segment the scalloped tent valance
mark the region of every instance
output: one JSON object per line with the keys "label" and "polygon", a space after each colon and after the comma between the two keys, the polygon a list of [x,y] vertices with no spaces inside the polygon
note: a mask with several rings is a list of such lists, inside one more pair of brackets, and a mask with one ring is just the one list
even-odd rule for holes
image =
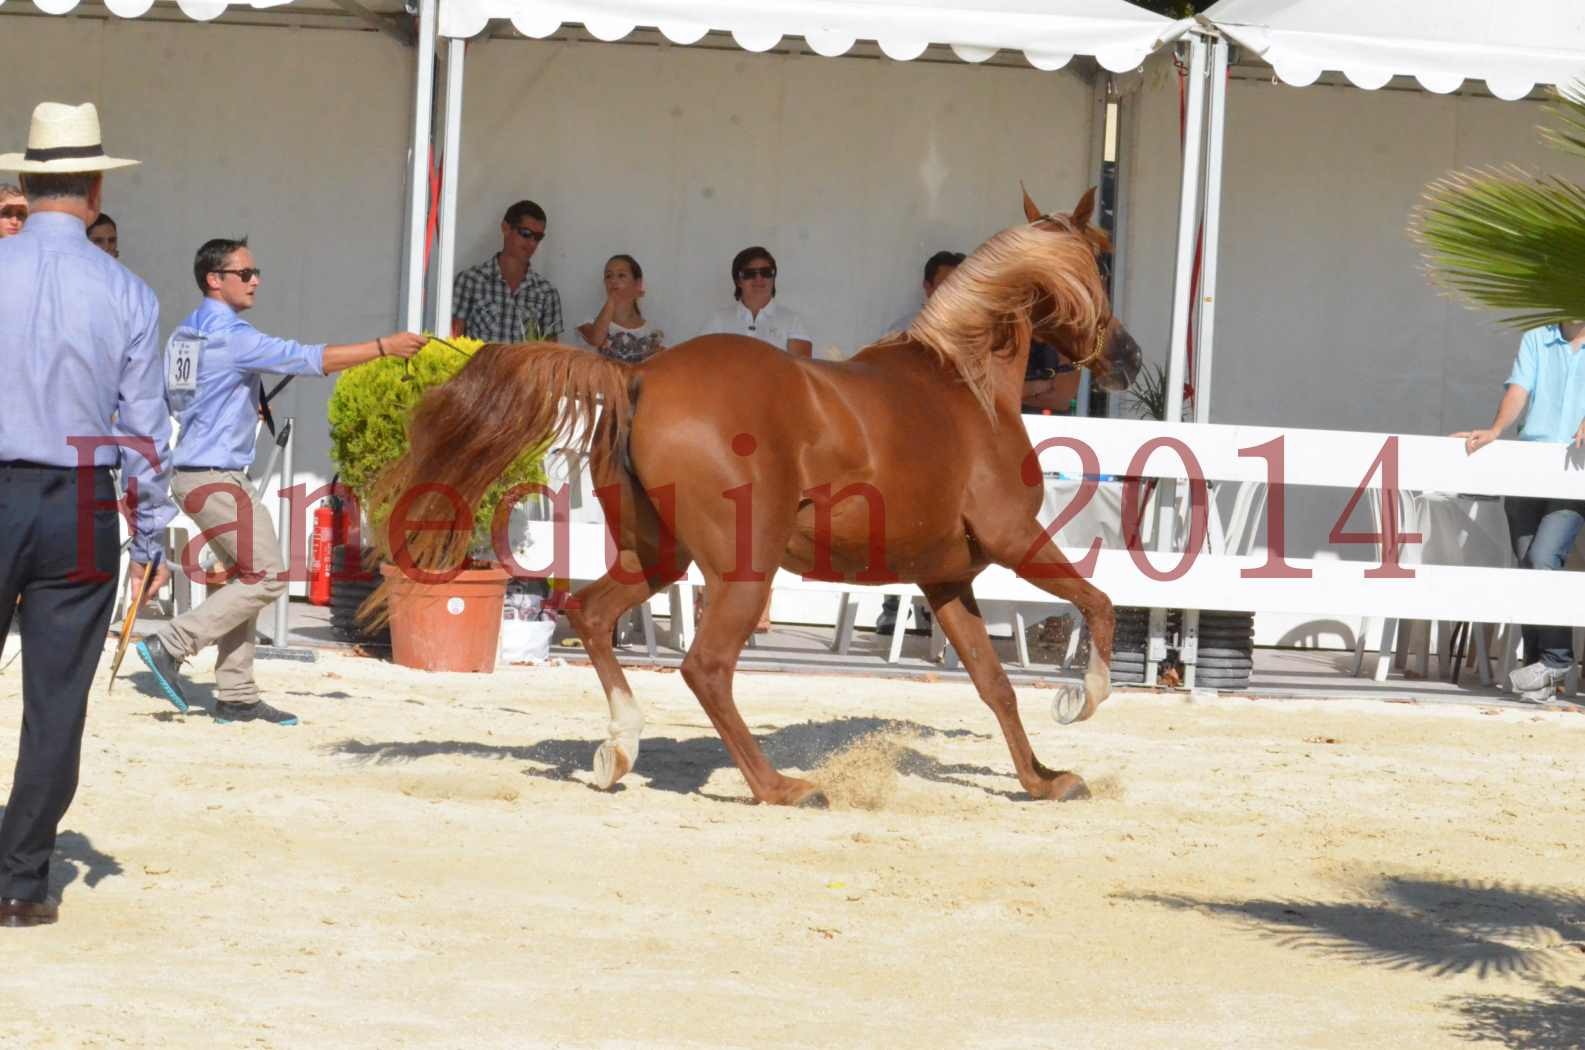
{"label": "scalloped tent valance", "polygon": [[462,39],[481,33],[491,19],[509,19],[520,32],[535,38],[553,35],[564,23],[581,23],[599,40],[619,40],[641,26],[655,28],[674,43],[693,44],[712,31],[728,31],[744,50],[765,52],[790,35],[804,38],[815,52],[828,57],[844,54],[860,40],[874,40],[888,57],[905,61],[919,57],[931,44],[949,45],[964,62],[983,62],[1002,50],[1022,52],[1036,69],[1058,69],[1076,54],[1092,55],[1103,67],[1118,72],[1136,68],[1151,52],[1183,35],[1194,23],[1190,20],[1174,21],[1119,0],[757,0],[751,4],[741,0],[440,0],[440,34]]}
{"label": "scalloped tent valance", "polygon": [[1284,82],[1299,86],[1314,83],[1324,71],[1339,71],[1361,89],[1378,89],[1396,75],[1414,76],[1427,91],[1450,94],[1468,80],[1484,81],[1493,95],[1508,100],[1523,98],[1538,85],[1560,85],[1585,76],[1585,0],[1244,0],[1221,0],[1200,16],[1269,63]]}
{"label": "scalloped tent valance", "polygon": [[[176,6],[189,18],[199,21],[207,21],[217,18],[233,5],[231,0],[176,0]],[[104,0],[105,7],[113,14],[122,18],[137,18],[149,12],[154,6],[154,0]],[[33,6],[44,13],[54,15],[67,14],[79,6],[80,0],[33,0]],[[287,5],[292,0],[237,0],[235,6],[244,6],[255,9],[265,9]]]}

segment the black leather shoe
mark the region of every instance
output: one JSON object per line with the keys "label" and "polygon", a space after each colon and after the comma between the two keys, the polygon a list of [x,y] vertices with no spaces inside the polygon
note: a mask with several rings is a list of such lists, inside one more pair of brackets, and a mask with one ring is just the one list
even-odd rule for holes
{"label": "black leather shoe", "polygon": [[133,646],[138,656],[153,673],[162,692],[178,711],[185,713],[189,710],[189,703],[183,692],[179,670],[179,663],[165,648],[157,636],[150,636]]}
{"label": "black leather shoe", "polygon": [[12,898],[0,899],[0,927],[27,927],[57,923],[59,915],[58,905],[50,901],[31,901]]}

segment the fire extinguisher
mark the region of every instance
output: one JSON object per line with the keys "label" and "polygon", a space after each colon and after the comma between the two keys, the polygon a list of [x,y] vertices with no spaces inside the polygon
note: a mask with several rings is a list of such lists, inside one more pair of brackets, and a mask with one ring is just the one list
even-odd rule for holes
{"label": "fire extinguisher", "polygon": [[310,581],[308,599],[311,604],[320,606],[329,605],[331,598],[331,570],[333,535],[336,513],[327,503],[321,503],[314,511],[309,565]]}

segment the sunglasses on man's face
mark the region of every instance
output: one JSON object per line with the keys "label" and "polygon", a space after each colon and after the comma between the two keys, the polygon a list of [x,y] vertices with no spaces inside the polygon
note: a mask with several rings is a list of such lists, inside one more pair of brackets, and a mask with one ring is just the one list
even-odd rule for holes
{"label": "sunglasses on man's face", "polygon": [[215,273],[235,275],[242,283],[249,283],[256,277],[262,277],[262,272],[261,268],[251,267],[250,268],[230,269],[222,269],[214,271]]}
{"label": "sunglasses on man's face", "polygon": [[536,231],[530,228],[524,227],[514,227],[514,232],[520,237],[537,243],[543,241],[546,237],[548,233],[541,231]]}
{"label": "sunglasses on man's face", "polygon": [[19,205],[0,207],[0,219],[26,220],[29,214],[27,207]]}
{"label": "sunglasses on man's face", "polygon": [[739,275],[740,279],[745,281],[757,278],[772,279],[776,278],[776,270],[772,267],[766,266],[764,267],[751,267],[741,270]]}

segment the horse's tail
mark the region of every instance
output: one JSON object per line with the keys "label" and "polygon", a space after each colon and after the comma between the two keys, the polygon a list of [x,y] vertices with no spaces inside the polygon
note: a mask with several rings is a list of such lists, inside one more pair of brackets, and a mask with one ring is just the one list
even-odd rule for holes
{"label": "horse's tail", "polygon": [[[403,519],[425,526],[393,536],[388,521],[376,530],[380,553],[388,560],[400,545],[400,564],[436,571],[450,570],[462,564],[471,546],[473,518],[486,491],[524,450],[578,433],[598,478],[614,453],[625,444],[634,408],[632,366],[586,350],[549,343],[484,345],[454,378],[424,394],[408,424],[409,450],[384,471],[372,486],[367,505],[378,515],[387,515],[404,497]],[[367,619],[383,620],[387,586],[383,583],[361,612]],[[453,528],[436,527],[438,522],[456,522]]]}

